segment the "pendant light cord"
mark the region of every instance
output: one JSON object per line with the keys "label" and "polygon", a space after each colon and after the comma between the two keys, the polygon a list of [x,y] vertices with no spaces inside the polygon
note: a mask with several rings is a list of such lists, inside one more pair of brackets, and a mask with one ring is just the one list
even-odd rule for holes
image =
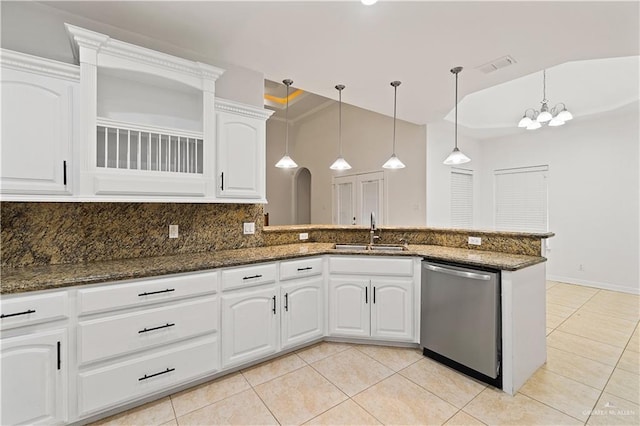
{"label": "pendant light cord", "polygon": [[454,135],[455,147],[457,150],[458,123],[457,125],[458,117],[458,76],[459,72],[456,72],[455,75],[456,78],[455,83],[455,128]]}
{"label": "pendant light cord", "polygon": [[288,141],[289,125],[288,121],[289,99],[289,87],[291,83],[287,80],[284,81],[284,82],[287,88],[286,93],[286,102],[285,121],[286,125],[285,146],[285,155],[289,156],[288,155]]}
{"label": "pendant light cord", "polygon": [[398,85],[394,86],[394,111],[393,132],[393,155],[395,156],[396,136],[396,118],[397,98],[397,86]]}
{"label": "pendant light cord", "polygon": [[543,70],[543,99],[541,103],[547,103],[548,101],[546,98],[546,70]]}
{"label": "pendant light cord", "polygon": [[338,88],[339,92],[339,157],[342,157],[342,140],[341,136],[342,124],[342,119],[341,121],[342,115],[341,111],[342,105],[341,97],[342,89],[337,87],[340,87],[338,86],[335,87]]}

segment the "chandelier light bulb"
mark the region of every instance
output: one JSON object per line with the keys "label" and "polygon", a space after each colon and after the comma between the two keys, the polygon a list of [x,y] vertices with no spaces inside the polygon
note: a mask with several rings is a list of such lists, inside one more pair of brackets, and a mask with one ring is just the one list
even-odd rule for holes
{"label": "chandelier light bulb", "polygon": [[525,128],[531,124],[532,120],[531,118],[525,115],[520,121],[518,124],[518,127],[523,128]]}
{"label": "chandelier light bulb", "polygon": [[573,117],[573,116],[566,108],[561,111],[558,114],[556,118],[564,122],[568,121],[574,118]]}
{"label": "chandelier light bulb", "polygon": [[549,121],[548,126],[553,127],[555,127],[560,126],[565,124],[565,122],[561,120],[557,117],[554,117],[553,119]]}
{"label": "chandelier light bulb", "polygon": [[541,123],[535,120],[532,120],[530,124],[525,128],[528,130],[533,130],[537,129],[541,127]]}

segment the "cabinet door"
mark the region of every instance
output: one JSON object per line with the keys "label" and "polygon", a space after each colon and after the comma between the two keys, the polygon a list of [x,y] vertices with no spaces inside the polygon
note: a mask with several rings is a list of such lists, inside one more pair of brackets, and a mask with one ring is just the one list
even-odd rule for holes
{"label": "cabinet door", "polygon": [[372,294],[371,303],[371,336],[387,339],[400,340],[412,340],[414,336],[413,327],[414,321],[413,304],[413,280],[409,279],[393,278],[371,279],[371,288]]}
{"label": "cabinet door", "polygon": [[66,176],[71,177],[70,168],[72,131],[72,115],[74,83],[69,81],[11,69],[2,69],[1,89],[2,93],[1,136],[2,143],[1,154],[1,193],[24,194],[70,194],[70,186]]}
{"label": "cabinet door", "polygon": [[281,287],[282,343],[283,348],[303,343],[323,336],[324,328],[324,316],[323,279],[321,276],[307,279],[301,279]]}
{"label": "cabinet door", "polygon": [[221,338],[223,367],[241,364],[276,352],[278,341],[278,323],[279,319],[276,287],[272,286],[252,291],[243,291],[222,296],[222,333]]}
{"label": "cabinet door", "polygon": [[0,423],[4,425],[31,424],[54,424],[65,423],[67,416],[67,383],[66,330],[55,330],[23,336],[2,339],[1,362],[1,416]]}
{"label": "cabinet door", "polygon": [[369,337],[370,333],[370,306],[369,279],[347,278],[331,278],[329,284],[329,335],[348,336]]}
{"label": "cabinet door", "polygon": [[217,193],[218,197],[258,199],[265,197],[265,148],[266,144],[265,137],[266,133],[264,120],[237,115],[225,112],[216,113],[217,121],[217,160],[218,186]]}

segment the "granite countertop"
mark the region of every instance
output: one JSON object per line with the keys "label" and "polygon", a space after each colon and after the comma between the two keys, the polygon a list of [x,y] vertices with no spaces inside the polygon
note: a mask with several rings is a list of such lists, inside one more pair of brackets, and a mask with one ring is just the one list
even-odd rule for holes
{"label": "granite countertop", "polygon": [[429,245],[409,245],[407,251],[364,251],[334,250],[334,243],[304,243],[218,251],[145,258],[139,258],[88,263],[54,265],[18,268],[2,268],[2,273],[0,294],[10,294],[124,280],[211,269],[325,254],[380,256],[419,256],[431,260],[440,260],[512,271],[546,261],[545,257],[521,255]]}

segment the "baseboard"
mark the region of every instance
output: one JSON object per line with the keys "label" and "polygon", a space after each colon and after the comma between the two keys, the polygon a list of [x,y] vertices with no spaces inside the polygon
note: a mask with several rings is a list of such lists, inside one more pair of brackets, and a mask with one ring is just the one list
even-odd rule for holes
{"label": "baseboard", "polygon": [[571,277],[565,277],[552,275],[548,275],[546,279],[548,280],[591,287],[601,289],[634,294],[640,294],[640,288],[634,288],[607,283],[585,280],[578,279]]}

